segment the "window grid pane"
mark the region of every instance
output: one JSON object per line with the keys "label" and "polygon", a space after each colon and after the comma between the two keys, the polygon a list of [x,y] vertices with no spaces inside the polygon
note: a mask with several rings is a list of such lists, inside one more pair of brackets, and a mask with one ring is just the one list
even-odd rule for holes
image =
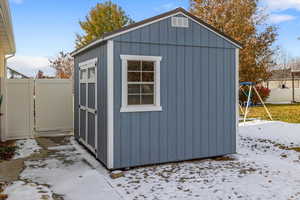
{"label": "window grid pane", "polygon": [[142,71],[154,71],[154,62],[152,61],[142,61]]}
{"label": "window grid pane", "polygon": [[154,103],[154,83],[150,84],[128,84],[128,105],[153,105]]}
{"label": "window grid pane", "polygon": [[140,99],[140,95],[128,95],[128,105],[140,105],[141,103]]}
{"label": "window grid pane", "polygon": [[88,71],[88,79],[94,79],[95,77],[95,68],[89,68]]}
{"label": "window grid pane", "polygon": [[127,73],[128,81],[127,87],[128,91],[128,94],[127,99],[128,105],[153,105],[154,103],[154,96],[155,82],[154,77],[155,73],[154,66],[154,62],[150,61],[128,61],[128,70],[127,68],[128,74]]}
{"label": "window grid pane", "polygon": [[82,80],[86,80],[87,78],[87,70],[85,69],[81,69],[80,72],[80,79]]}

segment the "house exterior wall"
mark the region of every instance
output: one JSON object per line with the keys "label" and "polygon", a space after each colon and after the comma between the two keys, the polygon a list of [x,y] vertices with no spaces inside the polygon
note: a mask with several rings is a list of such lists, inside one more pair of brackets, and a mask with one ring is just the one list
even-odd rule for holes
{"label": "house exterior wall", "polygon": [[6,133],[7,126],[6,128],[7,120],[5,115],[6,111],[6,92],[7,92],[5,83],[6,69],[6,60],[5,56],[8,55],[12,55],[16,52],[12,24],[11,15],[8,0],[2,0],[4,1],[0,1],[0,8],[1,12],[0,21],[0,71],[0,94],[3,95],[3,100],[0,112],[2,112],[4,115],[0,117],[0,140],[5,141],[7,132]]}
{"label": "house exterior wall", "polygon": [[0,78],[3,78],[4,77],[5,67],[5,57],[2,51],[0,49]]}
{"label": "house exterior wall", "polygon": [[[4,79],[5,63],[5,57],[3,53],[0,48],[0,95],[4,95],[4,89],[5,91],[4,84]],[[5,131],[4,116],[0,116],[0,140],[6,139],[4,137]],[[0,113],[4,113],[5,110],[4,103],[3,101],[0,109]]]}
{"label": "house exterior wall", "polygon": [[[107,104],[107,47],[106,43],[102,43],[94,48],[83,52],[76,56],[75,57],[75,84],[74,89],[75,87],[74,112],[74,132],[76,139],[80,139],[79,130],[79,114],[78,110],[79,104],[79,97],[80,99],[79,92],[79,63],[98,57],[97,72],[98,70],[97,83],[98,87],[97,95],[98,105],[97,109],[98,119],[98,141],[97,158],[106,165],[107,163]],[[93,104],[95,102],[86,102],[89,104]],[[89,93],[89,95],[94,96],[94,93]],[[94,126],[94,124],[90,124],[90,128]],[[89,143],[95,143],[95,141],[89,141]],[[91,123],[91,121],[88,122]]]}
{"label": "house exterior wall", "polygon": [[[264,86],[270,88],[268,89],[273,89],[282,88],[283,84],[285,87],[286,88],[292,88],[293,82],[292,80],[287,80],[281,79],[283,80],[273,80],[267,81],[263,83]],[[300,80],[299,78],[295,78],[294,83],[294,87],[296,88],[300,88]]]}
{"label": "house exterior wall", "polygon": [[[236,152],[236,51],[236,47],[221,37],[190,20],[189,28],[177,28],[171,27],[171,17],[114,38],[114,125],[113,168],[120,168],[143,165],[208,157],[228,154]],[[161,112],[141,112],[121,113],[122,85],[122,70],[120,54],[135,55],[162,56],[161,67]]]}
{"label": "house exterior wall", "polygon": [[[288,104],[293,102],[293,89],[291,88],[283,88],[285,89],[278,88],[274,88],[272,89],[271,89],[269,97],[266,99],[266,103],[275,104]],[[300,102],[300,88],[295,88],[294,93],[296,102]]]}

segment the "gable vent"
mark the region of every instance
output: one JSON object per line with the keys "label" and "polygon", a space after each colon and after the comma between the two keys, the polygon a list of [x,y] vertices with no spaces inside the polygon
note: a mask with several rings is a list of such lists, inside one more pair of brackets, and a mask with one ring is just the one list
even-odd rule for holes
{"label": "gable vent", "polygon": [[189,27],[189,23],[188,18],[184,17],[172,17],[172,27],[176,27],[187,28]]}

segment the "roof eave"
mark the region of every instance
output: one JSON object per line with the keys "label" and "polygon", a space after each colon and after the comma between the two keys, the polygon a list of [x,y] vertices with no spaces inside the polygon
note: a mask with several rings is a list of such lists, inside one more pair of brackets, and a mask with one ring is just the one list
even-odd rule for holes
{"label": "roof eave", "polygon": [[12,19],[10,10],[9,5],[7,0],[3,0],[5,1],[1,1],[0,14],[3,20],[3,26],[6,32],[7,37],[5,38],[7,43],[8,43],[9,49],[5,49],[4,52],[7,55],[11,54],[15,54],[16,50],[15,40],[14,35],[12,23]]}

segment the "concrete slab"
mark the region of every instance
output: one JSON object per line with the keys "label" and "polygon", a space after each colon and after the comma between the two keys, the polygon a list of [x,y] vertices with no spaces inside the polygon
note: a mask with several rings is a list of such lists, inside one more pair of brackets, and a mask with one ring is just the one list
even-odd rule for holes
{"label": "concrete slab", "polygon": [[16,159],[18,160],[5,161],[0,163],[0,182],[10,182],[17,181],[19,178],[20,173],[21,173],[24,168],[24,160],[22,159]]}

